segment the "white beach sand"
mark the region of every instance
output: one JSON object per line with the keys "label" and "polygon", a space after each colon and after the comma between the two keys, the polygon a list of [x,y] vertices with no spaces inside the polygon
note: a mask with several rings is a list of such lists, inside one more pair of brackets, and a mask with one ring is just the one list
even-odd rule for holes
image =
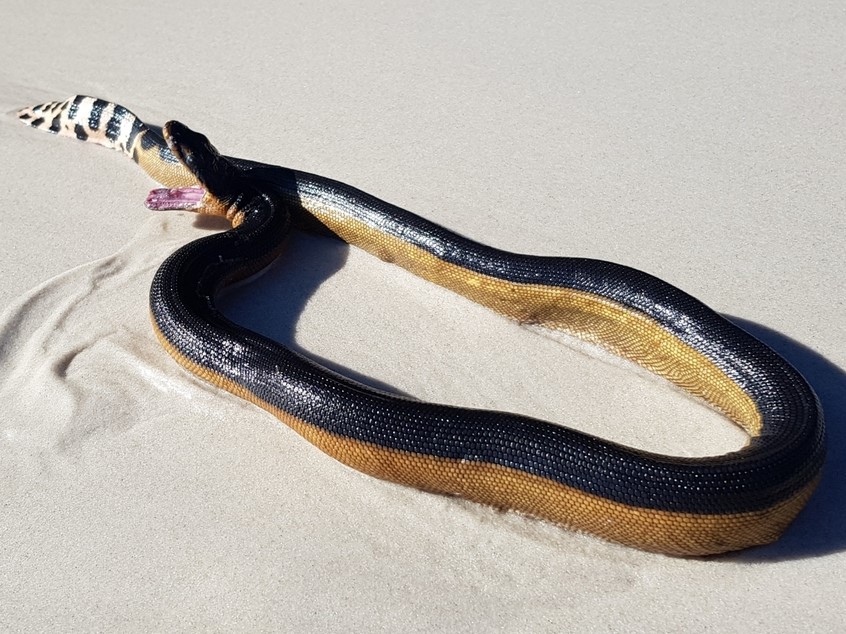
{"label": "white beach sand", "polygon": [[[506,631],[844,631],[846,548],[846,374],[846,212],[846,11],[836,2],[719,3],[698,8],[662,4],[562,3],[364,3],[336,6],[267,1],[209,8],[202,2],[97,5],[4,2],[0,104],[1,210],[0,361],[0,631]],[[149,213],[141,203],[152,183],[132,162],[114,152],[29,130],[10,114],[18,108],[79,93],[115,100],[155,125],[176,118],[205,133],[227,154],[295,167],[340,179],[488,244],[519,252],[604,258],[646,270],[688,291],[766,340],[807,375],[827,410],[830,458],[820,490],[781,541],[771,546],[711,559],[677,559],[640,552],[518,516],[377,481],[338,465],[261,410],[193,379],[160,350],[147,320],[147,294],[153,271],[178,245],[219,228],[185,213]],[[300,234],[270,273],[229,297],[227,313],[354,378],[427,400],[528,413],[643,448],[684,456],[731,451],[744,437],[721,417],[654,380],[528,332],[458,297],[338,242]]]}

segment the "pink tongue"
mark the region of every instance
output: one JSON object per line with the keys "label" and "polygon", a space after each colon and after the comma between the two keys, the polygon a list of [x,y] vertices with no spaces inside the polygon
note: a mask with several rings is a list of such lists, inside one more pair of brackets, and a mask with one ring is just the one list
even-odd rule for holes
{"label": "pink tongue", "polygon": [[145,202],[147,208],[154,210],[194,210],[202,207],[202,200],[206,192],[202,187],[193,187],[153,189],[148,195]]}

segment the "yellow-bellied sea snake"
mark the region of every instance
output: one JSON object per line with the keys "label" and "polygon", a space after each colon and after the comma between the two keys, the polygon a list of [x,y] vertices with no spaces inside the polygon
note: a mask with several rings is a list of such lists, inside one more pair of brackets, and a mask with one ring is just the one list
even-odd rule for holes
{"label": "yellow-bellied sea snake", "polygon": [[[802,376],[775,352],[686,293],[646,273],[607,261],[514,254],[482,245],[348,185],[327,178],[290,169],[221,156],[205,138],[177,122],[169,122],[160,134],[119,104],[78,96],[21,110],[17,116],[31,126],[122,150],[166,189],[151,191],[147,206],[159,209],[189,209],[230,219],[233,229],[191,242],[174,253],[159,267],[151,288],[150,305],[155,332],[164,347],[185,369],[271,412],[319,448],[345,464],[379,478],[521,512],[642,549],[677,555],[713,554],[771,542],[777,538],[805,504],[819,480],[825,453],[823,414],[816,396]],[[291,222],[324,227],[346,241],[519,322],[566,332],[636,363],[702,399],[743,428],[751,438],[744,448],[726,455],[692,458],[657,455],[525,416],[420,402],[372,389],[330,371],[275,342],[232,323],[219,313],[213,300],[223,286],[259,271],[276,257]]]}

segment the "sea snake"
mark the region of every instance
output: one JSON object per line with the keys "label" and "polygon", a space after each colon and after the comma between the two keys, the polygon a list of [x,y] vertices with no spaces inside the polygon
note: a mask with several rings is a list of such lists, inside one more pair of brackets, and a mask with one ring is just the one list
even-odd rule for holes
{"label": "sea snake", "polygon": [[[823,414],[814,392],[799,373],[771,349],[688,294],[644,272],[601,260],[521,255],[482,245],[344,183],[304,172],[220,155],[205,137],[174,121],[153,129],[121,105],[84,95],[20,110],[17,117],[31,126],[121,150],[166,188],[152,191],[146,204],[153,209],[187,209],[228,218],[233,229],[188,243],[169,257],[156,272],[149,296],[154,332],[165,349],[190,372],[268,410],[316,446],[343,463],[378,478],[516,511],[642,549],[674,555],[707,555],[768,543],[777,539],[808,500],[819,480],[825,454]],[[376,390],[339,375],[265,337],[230,322],[215,308],[215,295],[225,286],[259,271],[277,256],[291,224],[316,227],[519,322],[563,332],[604,348],[651,371],[710,404],[749,433],[749,441],[741,450],[714,457],[671,457],[634,449],[562,426],[519,415],[426,403]]]}

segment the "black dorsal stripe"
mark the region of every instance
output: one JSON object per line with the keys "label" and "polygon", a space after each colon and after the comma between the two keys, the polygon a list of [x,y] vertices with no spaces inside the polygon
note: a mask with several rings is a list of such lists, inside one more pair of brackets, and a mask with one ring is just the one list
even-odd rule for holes
{"label": "black dorsal stripe", "polygon": [[101,119],[104,108],[108,105],[108,102],[97,98],[92,105],[91,112],[89,116],[88,125],[90,129],[95,131],[100,129]]}
{"label": "black dorsal stripe", "polygon": [[106,125],[105,132],[106,137],[111,141],[116,141],[120,135],[121,125],[123,120],[129,113],[125,108],[119,105],[115,105],[113,113]]}
{"label": "black dorsal stripe", "polygon": [[77,95],[71,103],[68,109],[68,118],[71,120],[75,120],[80,106],[85,97],[81,95]]}
{"label": "black dorsal stripe", "polygon": [[[127,151],[133,148],[135,141],[138,136],[146,127],[139,119],[130,113],[129,114],[133,117],[132,122],[132,127],[126,146]],[[135,153],[133,153],[133,158],[135,161]]]}

